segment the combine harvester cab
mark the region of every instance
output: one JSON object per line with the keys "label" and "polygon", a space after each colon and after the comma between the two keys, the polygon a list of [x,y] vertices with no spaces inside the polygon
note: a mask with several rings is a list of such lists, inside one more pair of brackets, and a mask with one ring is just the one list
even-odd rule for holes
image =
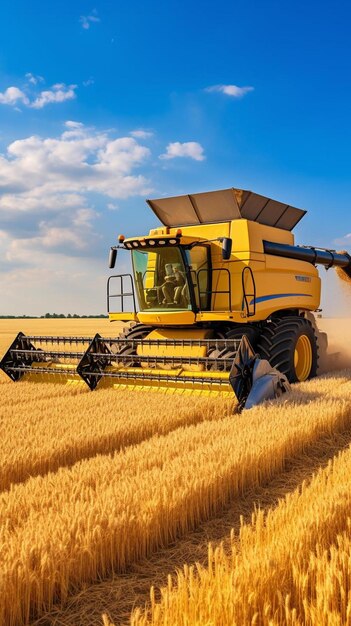
{"label": "combine harvester cab", "polygon": [[[162,224],[147,235],[128,238],[119,235],[118,244],[110,249],[110,269],[114,268],[118,251],[122,249],[131,252],[133,273],[109,276],[107,297],[110,322],[123,321],[128,325],[119,337],[27,337],[20,332],[2,360],[0,366],[11,379],[61,380],[72,383],[85,382],[90,389],[105,386],[195,394],[232,394],[232,387],[243,407],[248,395],[248,388],[238,383],[243,371],[250,372],[252,386],[257,368],[237,368],[233,375],[233,362],[245,353],[247,339],[254,354],[266,360],[274,370],[272,376],[274,395],[278,394],[277,370],[290,383],[307,380],[317,374],[319,353],[326,350],[326,335],[318,331],[313,314],[320,304],[320,280],[316,265],[335,266],[347,276],[351,277],[351,257],[347,254],[313,247],[295,246],[292,230],[304,215],[304,211],[248,191],[232,189],[147,201]],[[269,392],[250,395],[257,398],[272,397],[272,384]],[[128,312],[128,300],[133,305]]]}

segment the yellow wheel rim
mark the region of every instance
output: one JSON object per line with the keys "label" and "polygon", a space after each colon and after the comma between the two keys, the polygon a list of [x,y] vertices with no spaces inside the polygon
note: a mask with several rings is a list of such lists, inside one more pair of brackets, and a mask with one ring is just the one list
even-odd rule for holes
{"label": "yellow wheel rim", "polygon": [[312,346],[309,338],[305,335],[301,335],[298,339],[295,347],[294,356],[294,361],[295,371],[297,379],[301,382],[307,380],[310,374],[312,366]]}

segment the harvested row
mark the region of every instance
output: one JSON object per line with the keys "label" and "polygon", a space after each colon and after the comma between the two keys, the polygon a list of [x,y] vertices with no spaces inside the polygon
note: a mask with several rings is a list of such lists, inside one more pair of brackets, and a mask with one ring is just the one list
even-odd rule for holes
{"label": "harvested row", "polygon": [[277,508],[266,515],[261,511],[255,514],[251,525],[243,525],[240,532],[239,545],[233,533],[231,537],[231,556],[226,555],[222,545],[214,551],[209,545],[208,567],[185,566],[183,572],[178,573],[176,587],[172,587],[171,579],[162,592],[162,602],[155,603],[152,589],[150,612],[135,611],[131,619],[132,626],[193,626],[235,624],[247,625],[332,626],[345,626],[351,624],[351,593],[350,588],[351,566],[351,492],[350,488],[351,448],[329,463],[327,468],[320,470],[308,487],[304,485],[283,500]]}
{"label": "harvested row", "polygon": [[143,560],[131,564],[125,573],[114,574],[102,581],[84,585],[84,589],[71,596],[64,607],[45,614],[31,626],[101,626],[101,616],[105,613],[116,626],[130,626],[130,617],[133,610],[137,607],[143,608],[149,605],[151,587],[155,587],[157,600],[161,599],[159,589],[167,586],[169,574],[176,582],[176,573],[183,569],[184,564],[200,563],[206,568],[208,556],[208,542],[216,547],[223,543],[227,554],[230,549],[231,530],[233,529],[237,540],[241,525],[251,523],[253,510],[261,509],[267,511],[277,507],[287,494],[292,492],[304,483],[309,484],[313,476],[332,459],[349,447],[351,440],[351,426],[322,435],[296,455],[285,462],[283,470],[261,485],[255,487],[234,498],[224,509],[170,545],[160,549]]}
{"label": "harvested row", "polygon": [[[164,404],[165,395],[140,393],[136,404],[134,395],[127,391],[99,390],[94,393],[88,392],[71,393],[62,395],[62,385],[42,386],[24,382],[15,387],[11,386],[12,394],[4,390],[0,416],[0,440],[1,444],[0,473],[0,491],[8,489],[12,483],[22,482],[33,476],[56,470],[62,466],[69,466],[81,459],[118,450],[123,447],[138,443],[156,433],[165,434],[180,426],[194,424],[207,420],[221,419],[232,412],[233,401],[195,397],[190,404],[188,398],[174,396]],[[48,393],[52,394],[48,403]]]}
{"label": "harvested row", "polygon": [[[61,385],[35,385],[21,381],[17,386],[11,385],[3,388],[0,415],[0,439],[2,450],[0,462],[0,491],[7,489],[13,483],[23,482],[31,476],[41,475],[49,471],[54,471],[61,466],[69,466],[84,458],[117,450],[121,447],[138,443],[156,433],[165,434],[176,427],[209,419],[219,419],[231,412],[232,403],[228,400],[193,397],[191,405],[187,397],[146,394],[138,394],[138,406],[135,405],[135,397],[126,391],[100,390],[92,394],[74,385],[69,387],[69,393],[63,395]],[[290,405],[304,389],[314,397],[324,389],[343,383],[346,379],[341,374],[335,382],[315,381],[309,385],[301,386],[286,400]]]}
{"label": "harvested row", "polygon": [[[166,545],[218,511],[232,498],[250,487],[260,484],[282,470],[286,459],[295,455],[324,432],[328,433],[349,423],[351,413],[350,384],[346,383],[347,375],[314,381],[295,390],[290,405],[282,400],[267,407],[258,407],[241,415],[179,429],[165,436],[154,438],[111,457],[103,456],[81,462],[69,469],[60,469],[57,473],[35,478],[0,495],[0,541],[1,551],[0,594],[3,599],[0,609],[0,626],[11,626],[28,623],[30,618],[52,608],[55,602],[64,602],[70,593],[79,588],[82,583],[125,570],[130,563],[146,556],[159,547]],[[305,388],[310,390],[310,402],[306,404]]]}

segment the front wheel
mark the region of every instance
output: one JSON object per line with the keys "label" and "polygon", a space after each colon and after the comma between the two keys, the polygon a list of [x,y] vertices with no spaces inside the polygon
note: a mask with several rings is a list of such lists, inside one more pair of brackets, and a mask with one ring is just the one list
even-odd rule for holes
{"label": "front wheel", "polygon": [[316,335],[311,324],[307,319],[296,316],[289,316],[284,318],[274,319],[269,323],[268,322],[259,339],[257,348],[261,357],[266,359],[270,362],[271,366],[276,368],[282,373],[286,375],[290,383],[301,382],[313,377],[317,375],[318,361],[318,351]]}
{"label": "front wheel", "polygon": [[[224,343],[223,347],[214,348],[207,354],[208,358],[213,360],[213,365],[209,360],[208,370],[230,371],[230,365],[225,361],[221,365],[221,359],[234,359],[236,354],[235,348],[230,347],[226,347]],[[239,325],[230,329],[220,333],[220,339],[226,340],[231,339],[236,339],[240,340],[244,334],[248,337],[252,347],[255,351],[259,333],[258,329],[253,326],[245,325]],[[214,338],[218,338],[219,333]]]}

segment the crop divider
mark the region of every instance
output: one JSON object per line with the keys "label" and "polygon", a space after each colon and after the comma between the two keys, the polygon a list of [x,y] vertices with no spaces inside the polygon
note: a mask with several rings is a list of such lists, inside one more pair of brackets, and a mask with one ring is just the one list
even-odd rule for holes
{"label": "crop divider", "polygon": [[36,348],[27,336],[20,331],[8,350],[5,354],[0,363],[0,368],[10,377],[12,381],[17,382],[31,367],[34,362],[41,362],[41,351]]}
{"label": "crop divider", "polygon": [[111,362],[110,355],[111,357],[111,350],[109,347],[107,342],[97,333],[88,347],[77,367],[77,372],[91,390],[95,389],[99,381],[104,374],[104,370]]}

